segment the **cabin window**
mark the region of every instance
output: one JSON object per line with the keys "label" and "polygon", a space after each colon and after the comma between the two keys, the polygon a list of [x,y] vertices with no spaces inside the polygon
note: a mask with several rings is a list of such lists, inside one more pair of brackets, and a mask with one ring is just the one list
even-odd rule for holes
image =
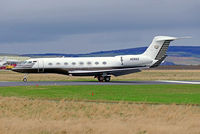
{"label": "cabin window", "polygon": [[88,65],[91,65],[91,62],[87,62]]}
{"label": "cabin window", "polygon": [[48,63],[49,66],[50,64],[50,66],[54,64],[50,63]]}
{"label": "cabin window", "polygon": [[34,63],[38,61],[33,61]]}
{"label": "cabin window", "polygon": [[32,63],[32,61],[29,61],[28,64]]}
{"label": "cabin window", "polygon": [[58,63],[57,61],[56,65],[60,65],[59,61]]}
{"label": "cabin window", "polygon": [[105,62],[101,62],[105,65],[108,63],[104,61]]}
{"label": "cabin window", "polygon": [[72,65],[76,65],[76,63],[74,62],[72,62]]}
{"label": "cabin window", "polygon": [[100,62],[95,62],[96,65],[100,64],[98,63]]}
{"label": "cabin window", "polygon": [[68,62],[65,62],[64,65],[68,65]]}
{"label": "cabin window", "polygon": [[85,64],[83,62],[79,62],[80,66],[81,65]]}

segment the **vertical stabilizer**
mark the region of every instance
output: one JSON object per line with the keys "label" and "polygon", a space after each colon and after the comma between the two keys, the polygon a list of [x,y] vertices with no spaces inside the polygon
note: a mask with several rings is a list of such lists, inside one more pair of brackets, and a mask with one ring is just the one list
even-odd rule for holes
{"label": "vertical stabilizer", "polygon": [[154,37],[154,38],[151,44],[150,45],[144,53],[144,55],[150,57],[151,59],[158,60],[162,59],[166,54],[166,53],[168,49],[168,47],[171,41],[178,39],[179,38],[174,37],[164,36],[158,36]]}
{"label": "vertical stabilizer", "polygon": [[7,62],[7,57],[5,57],[0,61],[3,62]]}
{"label": "vertical stabilizer", "polygon": [[158,60],[162,58],[166,55],[167,50],[171,41],[181,39],[188,38],[192,38],[190,37],[178,37],[162,36],[158,36],[154,37],[154,38],[152,42],[144,53],[143,53],[144,55],[149,57],[155,60]]}
{"label": "vertical stabilizer", "polygon": [[162,62],[167,56],[166,53],[168,49],[170,42],[174,40],[186,38],[192,38],[190,37],[182,37],[176,38],[178,37],[162,36],[155,36],[153,40],[149,47],[147,49],[143,54],[144,55],[148,57],[149,57],[154,60],[154,62],[151,67],[155,67],[159,66]]}
{"label": "vertical stabilizer", "polygon": [[4,65],[7,61],[7,57],[4,57],[0,62],[0,67]]}

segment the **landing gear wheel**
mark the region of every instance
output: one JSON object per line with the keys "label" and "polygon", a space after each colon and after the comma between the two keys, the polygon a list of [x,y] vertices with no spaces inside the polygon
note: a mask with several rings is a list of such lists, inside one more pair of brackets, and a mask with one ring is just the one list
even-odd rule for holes
{"label": "landing gear wheel", "polygon": [[27,78],[23,78],[23,81],[26,82],[27,82]]}
{"label": "landing gear wheel", "polygon": [[28,74],[25,74],[23,80],[24,82],[28,82],[27,81]]}
{"label": "landing gear wheel", "polygon": [[103,82],[104,78],[103,76],[98,76],[98,80],[99,82]]}
{"label": "landing gear wheel", "polygon": [[110,82],[110,76],[105,76],[107,77],[104,77],[105,82]]}

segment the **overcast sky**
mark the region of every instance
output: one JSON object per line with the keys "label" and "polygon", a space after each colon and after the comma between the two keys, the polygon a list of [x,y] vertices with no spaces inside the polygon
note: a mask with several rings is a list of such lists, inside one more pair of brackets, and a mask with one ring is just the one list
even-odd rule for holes
{"label": "overcast sky", "polygon": [[0,53],[14,53],[18,54],[33,53],[85,53],[106,50],[110,50],[148,46],[151,42],[153,37],[158,35],[181,36],[191,36],[194,38],[190,39],[180,40],[172,42],[172,45],[187,45],[196,46],[200,45],[200,0],[0,0]]}

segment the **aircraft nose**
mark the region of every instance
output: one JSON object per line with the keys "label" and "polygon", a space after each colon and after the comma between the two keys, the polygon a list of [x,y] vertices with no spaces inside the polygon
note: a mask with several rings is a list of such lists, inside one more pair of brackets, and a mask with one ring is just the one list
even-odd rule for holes
{"label": "aircraft nose", "polygon": [[16,68],[12,68],[12,71],[17,72],[22,72],[22,69]]}

